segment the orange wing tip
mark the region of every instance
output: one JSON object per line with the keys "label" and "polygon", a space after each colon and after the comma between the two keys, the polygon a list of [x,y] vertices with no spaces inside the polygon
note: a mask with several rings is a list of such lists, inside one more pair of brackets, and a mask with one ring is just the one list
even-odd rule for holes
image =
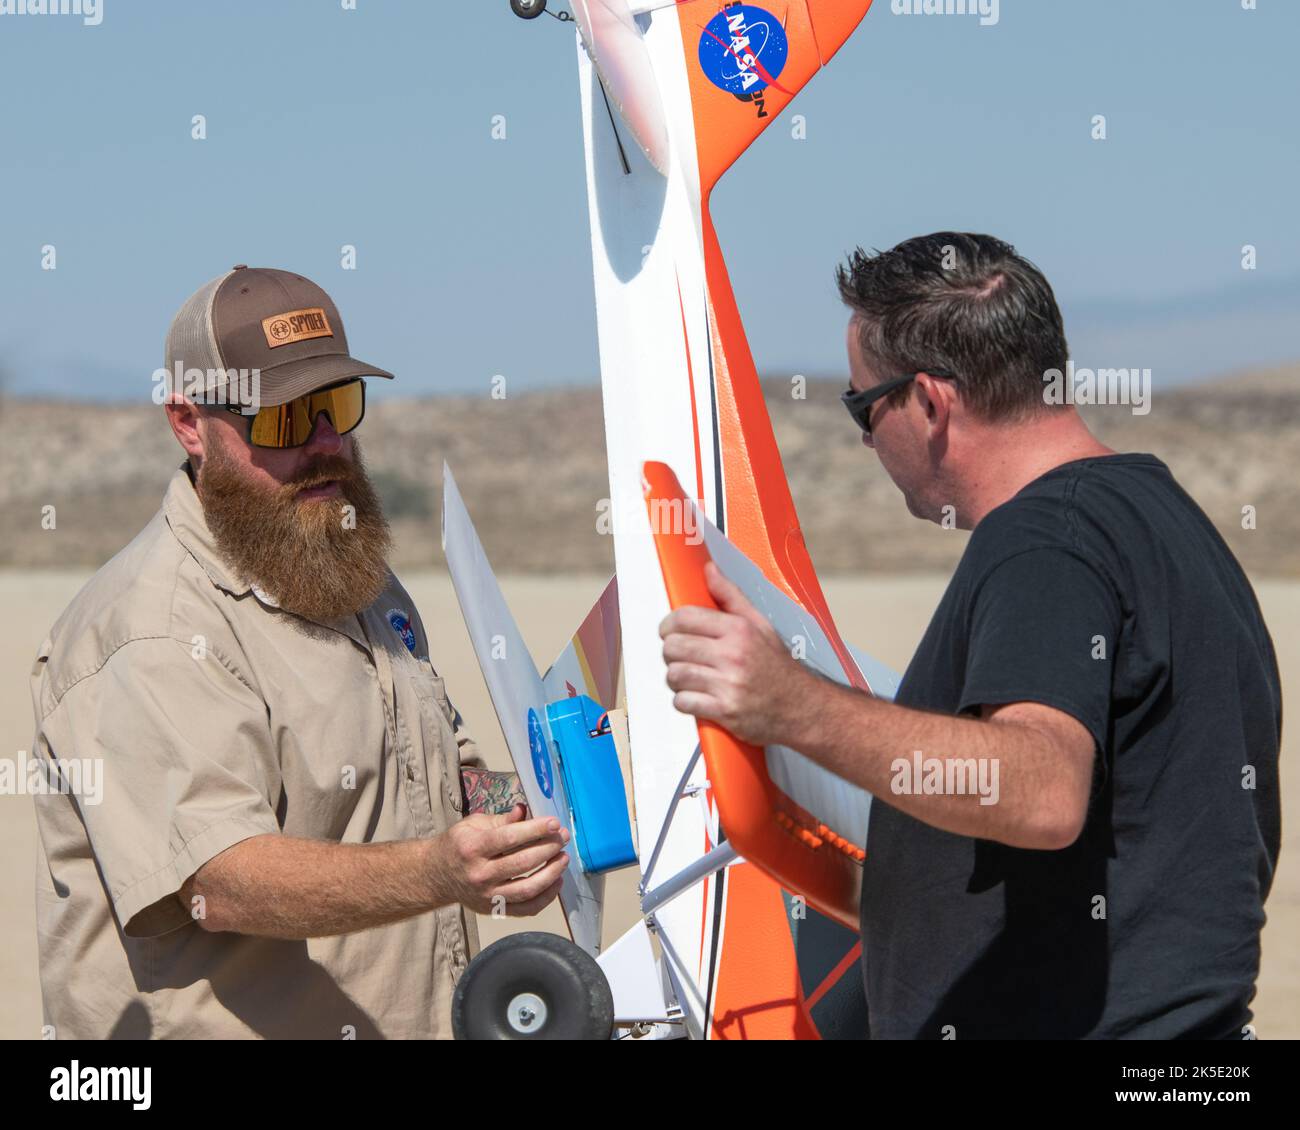
{"label": "orange wing tip", "polygon": [[648,500],[654,495],[670,495],[681,492],[680,484],[675,474],[669,466],[661,461],[649,460],[642,464],[642,482],[643,494]]}
{"label": "orange wing tip", "polygon": [[[779,789],[768,774],[763,749],[743,742],[712,722],[702,721],[698,724],[701,746],[721,824],[739,853],[793,893],[804,896],[811,905],[853,929],[857,929],[857,892],[860,885],[861,850],[828,828]],[[676,609],[688,604],[715,607],[704,577],[704,565],[712,558],[703,539],[688,537],[680,520],[689,502],[676,475],[668,465],[650,460],[642,465],[643,491],[670,606]],[[673,522],[664,523],[665,513],[673,516]]]}

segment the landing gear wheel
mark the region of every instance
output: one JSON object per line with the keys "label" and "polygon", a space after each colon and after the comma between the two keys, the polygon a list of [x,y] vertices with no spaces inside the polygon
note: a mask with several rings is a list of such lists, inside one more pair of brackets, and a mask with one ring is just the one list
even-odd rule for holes
{"label": "landing gear wheel", "polygon": [[543,14],[546,10],[547,0],[510,0],[510,7],[517,16],[524,19],[533,19]]}
{"label": "landing gear wheel", "polygon": [[607,1040],[612,1036],[614,1015],[612,993],[602,970],[593,958],[568,940],[549,933],[532,932],[508,936],[489,946],[473,960],[459,982],[452,1002],[452,1027],[456,1040]]}

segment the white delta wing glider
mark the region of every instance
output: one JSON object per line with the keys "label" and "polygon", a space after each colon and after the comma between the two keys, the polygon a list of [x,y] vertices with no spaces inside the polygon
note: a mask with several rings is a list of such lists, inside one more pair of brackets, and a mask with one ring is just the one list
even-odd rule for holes
{"label": "white delta wing glider", "polygon": [[[712,603],[702,573],[712,558],[812,666],[844,684],[892,697],[897,677],[838,636],[806,548],[707,203],[719,178],[853,32],[871,0],[640,0],[573,0],[616,562],[616,575],[556,663],[540,676],[499,590],[449,469],[445,475],[443,542],[455,587],[513,759],[533,813],[555,814],[572,829],[571,866],[560,897],[574,943],[536,933],[503,939],[477,957],[458,986],[454,1020],[460,1037],[524,1037],[626,1034],[734,1039],[862,1037],[867,1028],[859,965],[858,904],[871,797],[790,749],[749,747],[718,727],[676,712],[666,680],[657,625],[672,607]],[[631,864],[639,867],[642,920],[603,954],[599,949],[604,872]],[[634,805],[625,800],[609,713],[621,706],[624,686]],[[510,0],[518,15],[541,15],[545,0]]]}

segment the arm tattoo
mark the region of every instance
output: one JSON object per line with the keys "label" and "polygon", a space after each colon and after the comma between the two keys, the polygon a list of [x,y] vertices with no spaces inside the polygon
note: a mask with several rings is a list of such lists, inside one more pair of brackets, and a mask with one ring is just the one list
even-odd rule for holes
{"label": "arm tattoo", "polygon": [[462,768],[461,777],[465,800],[465,811],[467,815],[477,813],[495,814],[508,812],[515,804],[527,804],[517,776],[514,772],[500,772],[471,768]]}

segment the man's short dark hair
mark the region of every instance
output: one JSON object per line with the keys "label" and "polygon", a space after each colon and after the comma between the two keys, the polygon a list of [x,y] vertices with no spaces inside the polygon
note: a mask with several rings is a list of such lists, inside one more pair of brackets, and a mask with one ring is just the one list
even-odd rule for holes
{"label": "man's short dark hair", "polygon": [[[986,419],[1012,419],[1045,409],[1044,374],[1051,369],[1065,370],[1068,352],[1063,323],[1051,286],[1040,271],[1005,242],[984,234],[939,232],[906,240],[888,251],[869,254],[859,247],[836,272],[842,300],[859,316],[860,342],[865,361],[880,381],[919,371],[945,370],[958,376],[958,392],[969,410]],[[910,383],[889,396],[890,403],[904,403],[914,387]]]}

